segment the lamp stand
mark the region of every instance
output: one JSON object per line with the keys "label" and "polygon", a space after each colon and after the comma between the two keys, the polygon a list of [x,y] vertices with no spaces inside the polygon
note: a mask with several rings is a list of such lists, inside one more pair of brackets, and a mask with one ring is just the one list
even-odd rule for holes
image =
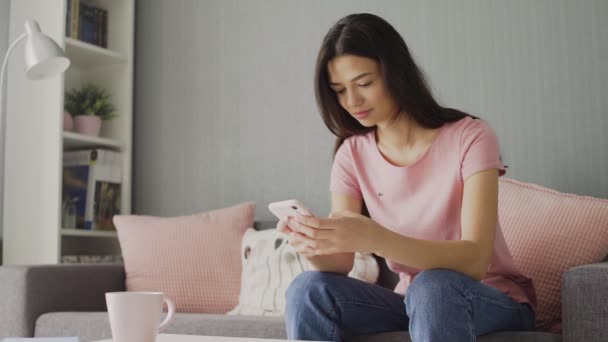
{"label": "lamp stand", "polygon": [[28,36],[24,33],[16,39],[8,48],[4,58],[0,72],[0,230],[4,231],[4,200],[5,196],[4,187],[5,181],[4,177],[5,163],[6,126],[6,118],[4,104],[3,100],[5,91],[5,83],[4,76],[9,57],[14,47],[22,40]]}

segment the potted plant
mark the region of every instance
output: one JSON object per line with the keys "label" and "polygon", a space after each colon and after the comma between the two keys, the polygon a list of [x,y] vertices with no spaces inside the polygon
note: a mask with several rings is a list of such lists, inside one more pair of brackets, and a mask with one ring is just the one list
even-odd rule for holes
{"label": "potted plant", "polygon": [[73,119],[71,113],[68,112],[64,110],[63,115],[63,130],[66,131],[72,131],[73,129]]}
{"label": "potted plant", "polygon": [[74,130],[78,133],[95,136],[99,136],[102,121],[107,121],[112,119],[117,116],[114,105],[110,102],[110,95],[102,88],[92,83],[88,83],[79,89],[73,89],[65,94],[65,110],[74,116]]}

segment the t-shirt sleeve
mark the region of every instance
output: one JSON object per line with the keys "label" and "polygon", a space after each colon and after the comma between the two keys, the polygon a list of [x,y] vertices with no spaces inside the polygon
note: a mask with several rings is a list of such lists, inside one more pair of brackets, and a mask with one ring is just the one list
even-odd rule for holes
{"label": "t-shirt sleeve", "polygon": [[350,142],[347,139],[339,148],[335,155],[331,171],[330,182],[330,191],[332,192],[346,194],[358,198],[362,198],[361,188],[357,179],[354,165],[353,152]]}
{"label": "t-shirt sleeve", "polygon": [[498,140],[496,135],[492,128],[487,125],[483,120],[473,120],[462,130],[461,141],[461,150],[460,154],[461,162],[461,169],[462,179],[465,180],[472,175],[478,172],[490,169],[499,169],[499,176],[505,175],[506,171],[501,159],[500,150]]}

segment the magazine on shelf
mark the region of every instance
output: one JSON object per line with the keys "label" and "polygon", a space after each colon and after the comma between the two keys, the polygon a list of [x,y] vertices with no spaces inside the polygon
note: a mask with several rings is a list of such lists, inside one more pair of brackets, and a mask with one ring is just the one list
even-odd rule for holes
{"label": "magazine on shelf", "polygon": [[115,230],[112,220],[114,215],[120,214],[121,200],[122,166],[122,155],[118,152],[102,149],[85,149],[87,150],[65,151],[63,157],[62,224],[64,228],[95,230]]}

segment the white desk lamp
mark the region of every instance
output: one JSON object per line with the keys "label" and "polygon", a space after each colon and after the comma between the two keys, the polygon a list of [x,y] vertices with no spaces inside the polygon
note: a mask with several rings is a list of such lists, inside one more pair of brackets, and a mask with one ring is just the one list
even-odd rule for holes
{"label": "white desk lamp", "polygon": [[33,80],[38,80],[48,78],[63,72],[70,66],[70,60],[64,54],[62,49],[50,38],[41,32],[40,28],[37,22],[32,20],[25,21],[25,32],[14,41],[9,47],[6,53],[0,72],[0,128],[1,132],[0,143],[0,150],[2,154],[0,160],[0,229],[3,229],[4,189],[4,168],[6,131],[5,126],[5,117],[3,104],[4,86],[4,75],[8,59],[13,48],[23,39],[27,37],[25,48],[25,60],[26,68],[25,73],[27,78]]}

